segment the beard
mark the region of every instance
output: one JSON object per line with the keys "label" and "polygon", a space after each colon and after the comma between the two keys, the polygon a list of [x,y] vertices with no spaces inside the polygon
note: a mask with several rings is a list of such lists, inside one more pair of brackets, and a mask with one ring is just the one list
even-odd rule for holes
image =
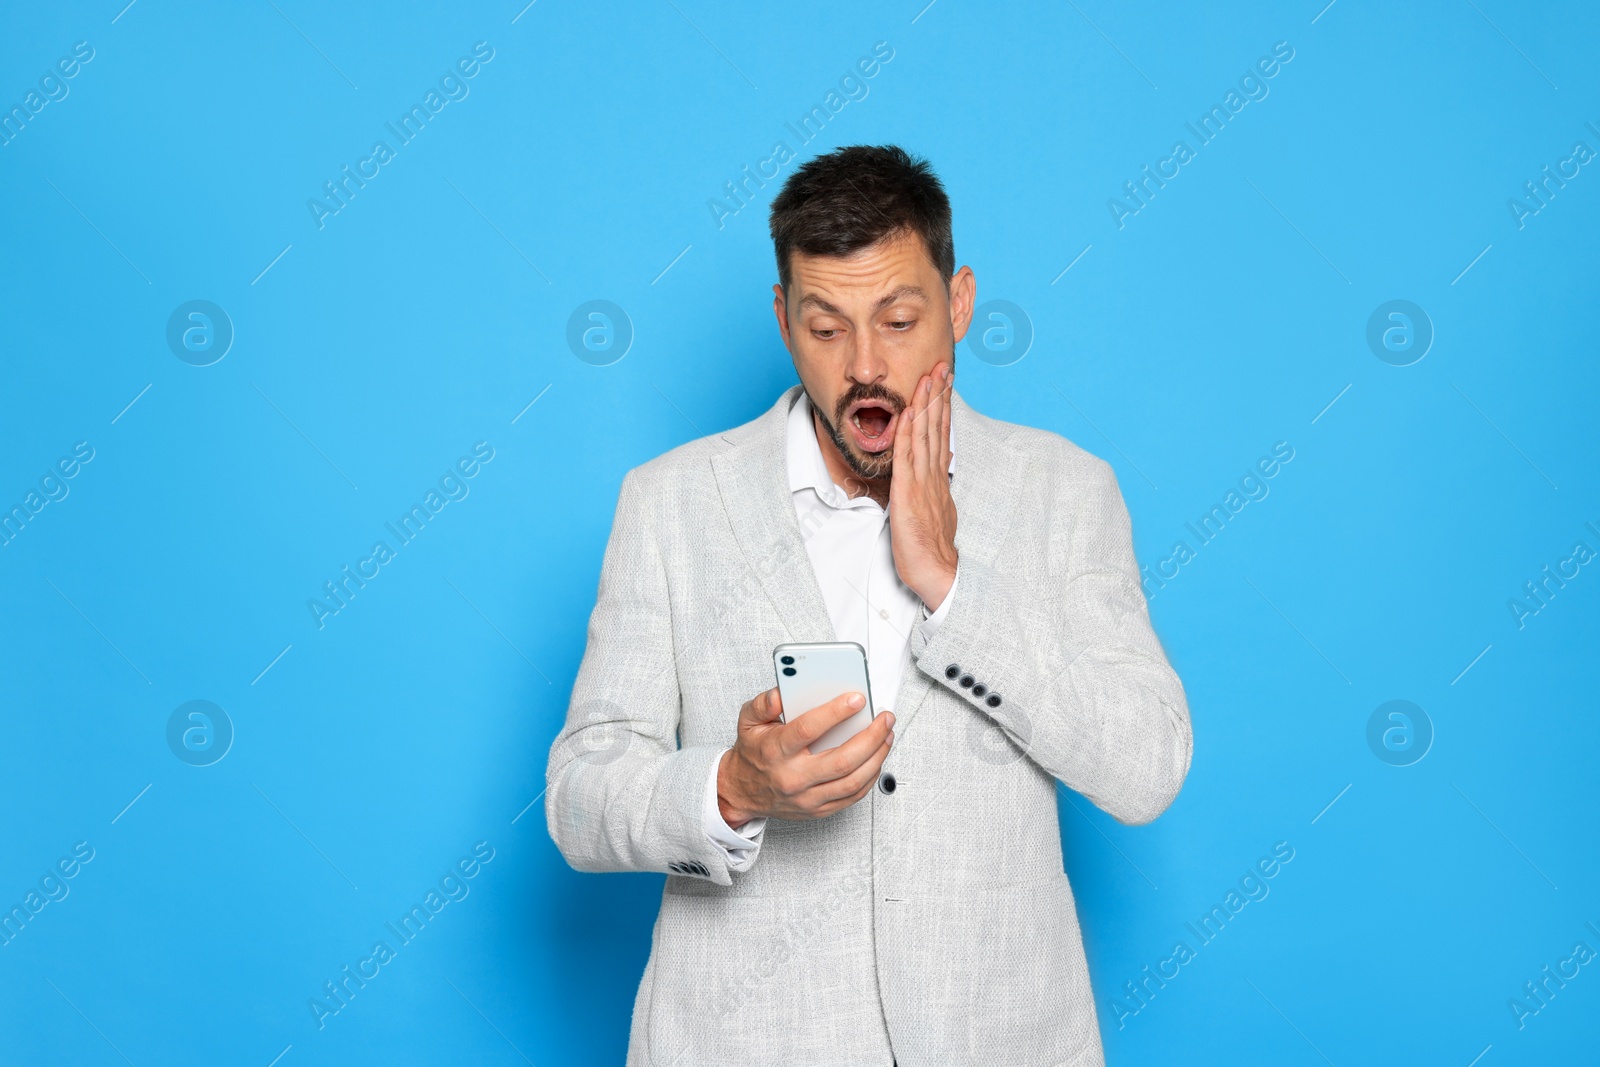
{"label": "beard", "polygon": [[862,453],[857,451],[853,443],[842,430],[845,412],[857,401],[869,400],[878,402],[895,415],[907,408],[904,399],[897,393],[880,384],[853,383],[838,400],[832,418],[825,414],[823,407],[811,398],[812,406],[841,456],[855,477],[865,482],[879,481],[891,476],[893,464],[893,446],[879,453]]}
{"label": "beard", "polygon": [[[854,475],[865,482],[879,481],[892,476],[893,446],[880,453],[860,453],[842,430],[845,413],[856,401],[870,400],[879,402],[893,414],[903,413],[908,407],[906,400],[898,393],[879,383],[868,384],[853,383],[837,400],[831,419],[807,391],[807,396],[838,451]],[[953,344],[948,365],[951,375],[955,370],[955,346]],[[903,429],[897,422],[896,435]]]}

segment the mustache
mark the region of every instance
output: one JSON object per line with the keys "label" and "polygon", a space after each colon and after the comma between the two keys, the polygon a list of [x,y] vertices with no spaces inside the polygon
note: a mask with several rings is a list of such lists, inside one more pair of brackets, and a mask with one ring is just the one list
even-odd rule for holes
{"label": "mustache", "polygon": [[880,401],[894,414],[906,409],[906,402],[899,394],[881,383],[855,383],[837,400],[834,416],[835,425],[842,424],[846,413],[852,405],[858,401]]}

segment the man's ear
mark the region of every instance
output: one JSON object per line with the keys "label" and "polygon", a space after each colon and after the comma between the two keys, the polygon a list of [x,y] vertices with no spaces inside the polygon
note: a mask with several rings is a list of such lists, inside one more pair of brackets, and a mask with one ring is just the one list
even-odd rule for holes
{"label": "man's ear", "polygon": [[773,308],[783,342],[792,355],[793,351],[790,341],[790,333],[785,294],[780,284],[773,284],[774,300]]}
{"label": "man's ear", "polygon": [[963,339],[970,325],[975,306],[975,277],[969,266],[962,266],[951,279],[949,299],[953,342],[958,343]]}

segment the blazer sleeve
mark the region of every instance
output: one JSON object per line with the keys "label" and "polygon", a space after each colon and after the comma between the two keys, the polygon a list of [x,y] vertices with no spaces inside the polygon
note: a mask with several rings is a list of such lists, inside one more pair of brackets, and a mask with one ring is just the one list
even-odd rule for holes
{"label": "blazer sleeve", "polygon": [[644,479],[637,468],[624,476],[612,530],[604,555],[597,597],[565,722],[551,746],[546,773],[546,818],[551,837],[572,868],[588,872],[653,871],[707,879],[726,886],[732,883],[729,855],[707,836],[702,819],[706,782],[726,744],[677,746],[681,702],[675,660],[667,577],[655,531],[659,529]]}
{"label": "blazer sleeve", "polygon": [[1072,504],[1045,518],[1065,547],[1052,545],[1050,573],[1016,575],[964,553],[960,558],[961,594],[931,640],[912,634],[917,667],[994,722],[1039,766],[1126,825],[1149,823],[1174,801],[1191,766],[1192,734],[1185,692],[1152,629],[1132,547],[1130,519],[1111,467],[1097,458],[1086,488]]}

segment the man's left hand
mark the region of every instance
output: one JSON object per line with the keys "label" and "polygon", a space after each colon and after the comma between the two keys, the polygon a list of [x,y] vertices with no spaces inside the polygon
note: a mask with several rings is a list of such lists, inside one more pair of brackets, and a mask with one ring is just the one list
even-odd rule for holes
{"label": "man's left hand", "polygon": [[938,609],[956,578],[958,555],[954,542],[958,516],[949,486],[950,393],[954,378],[944,360],[921,378],[896,428],[889,505],[892,552],[900,579],[921,598],[930,613]]}

